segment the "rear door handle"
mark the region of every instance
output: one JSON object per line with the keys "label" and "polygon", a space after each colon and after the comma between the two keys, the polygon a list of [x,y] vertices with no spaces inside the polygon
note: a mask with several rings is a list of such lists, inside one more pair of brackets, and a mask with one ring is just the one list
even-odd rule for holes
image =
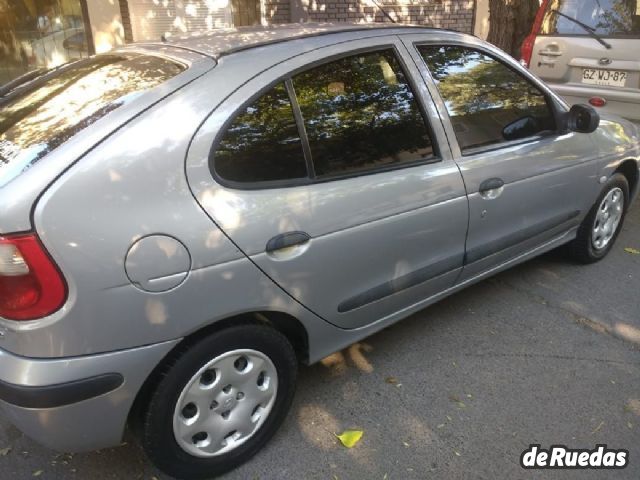
{"label": "rear door handle", "polygon": [[268,253],[304,244],[311,240],[311,237],[305,232],[296,231],[280,234],[275,236],[268,241],[266,247],[266,252]]}
{"label": "rear door handle", "polygon": [[481,194],[484,193],[502,188],[504,185],[504,181],[499,178],[491,178],[484,181],[480,184],[479,191]]}
{"label": "rear door handle", "polygon": [[503,192],[504,181],[499,178],[492,178],[486,180],[480,184],[479,191],[481,197],[485,200],[493,200],[499,197]]}

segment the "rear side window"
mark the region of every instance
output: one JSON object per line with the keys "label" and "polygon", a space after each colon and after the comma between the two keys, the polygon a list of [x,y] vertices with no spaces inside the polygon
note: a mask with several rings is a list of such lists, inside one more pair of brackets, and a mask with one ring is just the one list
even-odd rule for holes
{"label": "rear side window", "polygon": [[[640,0],[551,0],[547,8],[540,33],[550,35],[577,35],[584,36],[588,35],[584,28],[565,16],[577,20],[593,30],[596,34],[608,37],[629,37],[640,38]],[[558,15],[557,12],[566,16]]]}
{"label": "rear side window", "polygon": [[249,183],[288,180],[308,177],[302,145],[289,96],[284,84],[279,84],[247,107],[233,120],[219,142],[215,154],[215,169],[218,175],[228,181]]}
{"label": "rear side window", "polygon": [[320,65],[288,78],[241,110],[221,135],[212,154],[212,167],[220,178],[237,183],[256,184],[289,180],[297,184],[408,165],[435,157],[430,132],[405,75],[392,48],[379,51],[357,54]]}
{"label": "rear side window", "polygon": [[393,51],[389,49],[372,53],[364,53],[342,59],[317,67],[293,77],[293,83],[304,122],[316,175],[320,178],[330,176],[337,176],[384,167],[411,163],[433,156],[433,147],[429,132],[410,86]]}
{"label": "rear side window", "polygon": [[139,93],[161,84],[185,70],[185,66],[165,58],[136,54],[103,55],[84,60],[41,76],[10,91],[0,98],[0,187],[6,184],[77,133],[124,104]]}
{"label": "rear side window", "polygon": [[470,149],[533,136],[556,130],[554,117],[543,92],[512,68],[485,54],[469,48],[458,46],[418,46],[419,50],[427,65],[445,103],[462,152]]}

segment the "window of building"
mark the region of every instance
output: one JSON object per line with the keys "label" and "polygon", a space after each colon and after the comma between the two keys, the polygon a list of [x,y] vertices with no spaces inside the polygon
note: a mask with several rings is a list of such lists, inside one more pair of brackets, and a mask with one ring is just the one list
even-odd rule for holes
{"label": "window of building", "polygon": [[85,20],[80,0],[0,0],[0,86],[32,70],[53,68],[69,61],[88,57],[90,53],[90,41],[85,30]]}

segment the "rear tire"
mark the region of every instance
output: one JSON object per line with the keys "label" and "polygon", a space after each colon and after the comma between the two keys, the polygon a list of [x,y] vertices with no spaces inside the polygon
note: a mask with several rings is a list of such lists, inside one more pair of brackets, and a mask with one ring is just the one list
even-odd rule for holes
{"label": "rear tire", "polygon": [[185,345],[167,365],[151,395],[143,417],[142,445],[149,458],[163,472],[173,477],[190,480],[212,478],[235,468],[256,454],[272,437],[284,420],[293,399],[297,374],[297,360],[291,344],[281,333],[267,326],[253,325],[241,325],[217,332],[194,343]]}
{"label": "rear tire", "polygon": [[576,238],[568,244],[568,250],[571,256],[577,261],[584,264],[594,263],[604,258],[612,248],[623,225],[629,201],[629,187],[625,176],[618,173],[612,176],[605,185],[597,200],[579,227]]}

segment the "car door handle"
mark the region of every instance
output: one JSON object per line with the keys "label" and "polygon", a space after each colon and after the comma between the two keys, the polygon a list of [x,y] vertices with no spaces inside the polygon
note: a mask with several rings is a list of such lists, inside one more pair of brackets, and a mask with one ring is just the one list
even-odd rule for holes
{"label": "car door handle", "polygon": [[485,193],[502,188],[504,185],[504,181],[499,178],[491,178],[484,181],[480,184],[479,191],[481,194]]}
{"label": "car door handle", "polygon": [[311,240],[311,237],[305,232],[296,231],[280,234],[275,236],[268,241],[266,247],[266,252],[268,253],[305,244]]}

